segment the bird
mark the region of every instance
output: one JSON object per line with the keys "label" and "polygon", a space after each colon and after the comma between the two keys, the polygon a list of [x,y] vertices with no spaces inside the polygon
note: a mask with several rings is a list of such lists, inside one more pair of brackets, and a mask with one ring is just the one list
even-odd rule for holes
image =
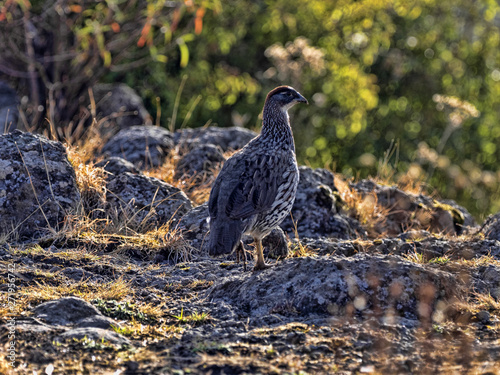
{"label": "bird", "polygon": [[269,92],[264,103],[261,132],[240,150],[227,159],[212,186],[208,202],[209,220],[209,231],[207,243],[208,253],[212,256],[228,254],[235,251],[243,253],[245,261],[244,266],[246,271],[246,260],[242,238],[243,234],[250,235],[254,239],[256,250],[256,262],[253,271],[262,270],[271,267],[264,262],[262,240],[289,215],[295,199],[299,178],[293,135],[288,114],[288,110],[297,103],[308,103],[307,99],[291,86],[279,86]]}

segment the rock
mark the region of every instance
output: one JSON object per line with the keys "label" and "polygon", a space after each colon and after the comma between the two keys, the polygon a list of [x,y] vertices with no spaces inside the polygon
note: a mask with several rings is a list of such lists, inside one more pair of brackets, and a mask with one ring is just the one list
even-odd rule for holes
{"label": "rock", "polygon": [[211,301],[216,303],[220,300],[239,308],[241,312],[251,317],[258,318],[274,313],[286,316],[290,315],[336,317],[364,317],[374,316],[386,321],[396,322],[401,319],[410,320],[430,320],[437,306],[442,306],[453,300],[464,289],[464,283],[458,275],[407,261],[395,256],[359,254],[349,258],[332,256],[316,257],[289,258],[270,269],[257,273],[232,276],[219,281],[210,292],[208,296]]}
{"label": "rock", "polygon": [[487,218],[481,227],[480,232],[480,233],[484,234],[485,238],[489,239],[494,240],[500,241],[500,213],[496,213],[498,214],[488,216]]}
{"label": "rock", "polygon": [[57,230],[66,217],[67,213],[73,212],[78,206],[80,202],[80,193],[77,186],[75,171],[68,160],[64,146],[60,142],[49,141],[45,137],[15,130],[14,132],[0,136],[0,235],[12,234],[20,239],[36,238],[47,234],[50,229]]}
{"label": "rock", "polygon": [[173,136],[169,131],[163,128],[155,126],[133,126],[122,130],[110,139],[102,149],[102,153],[107,157],[112,157],[112,156],[124,158],[141,170],[157,167],[161,165],[174,147]]}
{"label": "rock", "polygon": [[150,115],[144,106],[142,100],[133,89],[125,84],[98,84],[93,87],[93,92],[96,105],[96,114],[99,120],[105,118],[100,129],[105,135],[112,135],[123,129],[136,125],[142,125],[144,124],[151,125],[152,123]]}
{"label": "rock", "polygon": [[90,328],[78,328],[69,330],[65,332],[57,337],[57,341],[65,341],[69,339],[84,340],[92,340],[96,342],[96,345],[101,345],[105,346],[110,344],[116,346],[131,345],[130,341],[126,338],[119,334],[114,331],[107,330],[99,328]]}
{"label": "rock", "polygon": [[181,231],[183,236],[190,244],[194,248],[200,250],[204,242],[209,229],[209,221],[208,204],[205,203],[192,209],[185,214],[181,219],[178,226]]}
{"label": "rock", "polygon": [[[21,316],[15,318],[15,323],[14,327],[17,334],[24,333],[29,333],[35,335],[46,335],[51,332],[55,330],[55,328],[42,322],[37,319],[30,317],[25,317]],[[9,318],[7,318],[8,323],[6,324],[0,325],[0,334],[3,336],[8,334],[12,327],[13,326],[9,327]]]}
{"label": "rock", "polygon": [[187,212],[192,208],[192,204],[185,194],[181,190],[158,179],[141,175],[136,175],[126,172],[111,178],[107,185],[108,192],[107,197],[108,211],[110,215],[119,221],[127,222],[128,227],[134,228],[138,230],[147,230],[153,227],[158,227],[172,220],[174,223]]}
{"label": "rock", "polygon": [[[297,231],[300,238],[304,237],[313,238],[321,237],[347,239],[353,238],[364,235],[364,231],[356,221],[338,213],[336,207],[336,198],[333,193],[337,190],[334,184],[334,177],[332,173],[324,169],[313,169],[303,166],[299,168],[300,178],[295,201],[292,210],[293,219],[297,225]],[[279,225],[283,230],[290,235],[295,236],[295,225],[290,215]]]}
{"label": "rock", "polygon": [[479,266],[473,273],[474,278],[475,282],[475,290],[479,293],[486,295],[490,295],[494,300],[500,301],[500,267],[493,264]]}
{"label": "rock", "polygon": [[476,318],[483,323],[486,324],[490,322],[490,314],[488,311],[484,310],[481,311],[480,311],[476,314]]}
{"label": "rock", "polygon": [[121,325],[110,318],[102,315],[93,315],[95,316],[90,316],[81,320],[76,323],[76,326],[80,328],[86,328],[91,327],[103,329],[109,329],[113,327],[117,327]]}
{"label": "rock", "polygon": [[39,305],[33,310],[36,318],[41,319],[50,325],[63,326],[93,327],[104,328],[109,328],[113,325],[119,325],[112,320],[102,315],[97,308],[82,299],[75,297],[65,297],[57,300],[46,302]]}
{"label": "rock", "polygon": [[174,178],[178,180],[180,179],[189,180],[189,184],[191,188],[198,186],[203,183],[207,184],[213,180],[215,170],[220,167],[221,163],[225,161],[225,158],[219,148],[210,144],[206,144],[195,148],[184,155],[179,161],[176,166]]}
{"label": "rock", "polygon": [[211,144],[212,145],[219,146],[223,152],[230,150],[238,150],[242,148],[258,134],[245,128],[235,127],[222,128],[216,127],[207,127],[205,128],[186,129],[178,130],[174,135],[174,141],[181,154],[193,149],[201,145]]}
{"label": "rock", "polygon": [[18,98],[16,93],[8,84],[3,81],[0,81],[0,134],[8,133],[16,129],[19,117],[18,102]]}
{"label": "rock", "polygon": [[278,227],[272,230],[270,234],[263,239],[262,243],[264,250],[264,255],[274,259],[284,259],[288,256],[289,252],[288,247],[288,242],[284,233],[282,229]]}
{"label": "rock", "polygon": [[375,224],[375,232],[379,234],[384,234],[392,236],[398,235],[403,232],[409,229],[423,229],[432,232],[460,235],[475,225],[475,221],[465,208],[458,206],[454,201],[448,200],[440,201],[421,194],[418,195],[403,191],[394,186],[387,186],[379,185],[371,180],[363,180],[355,184],[349,186],[364,197],[371,196],[376,204],[382,207],[386,212],[385,220]]}
{"label": "rock", "polygon": [[109,157],[95,164],[96,168],[97,167],[103,168],[110,175],[115,176],[125,172],[129,172],[135,174],[139,174],[140,170],[132,163],[120,157]]}

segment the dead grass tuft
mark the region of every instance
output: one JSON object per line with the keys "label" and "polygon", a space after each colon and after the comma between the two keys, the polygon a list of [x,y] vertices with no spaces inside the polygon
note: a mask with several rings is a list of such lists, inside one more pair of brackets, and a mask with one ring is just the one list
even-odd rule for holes
{"label": "dead grass tuft", "polygon": [[485,311],[500,313],[500,301],[499,301],[490,295],[492,294],[477,294],[474,296],[477,304],[477,308],[481,310],[487,310]]}
{"label": "dead grass tuft", "polygon": [[144,233],[136,233],[132,236],[119,236],[119,240],[123,241],[117,248],[115,253],[119,255],[127,252],[131,249],[137,249],[147,254],[150,258],[160,252],[170,261],[176,264],[180,262],[188,262],[192,257],[192,248],[183,237],[181,231],[176,227],[171,229],[171,221],[158,228]]}
{"label": "dead grass tuft", "polygon": [[33,306],[43,302],[54,300],[68,296],[76,296],[88,301],[96,299],[109,300],[121,300],[127,297],[133,297],[134,291],[129,283],[121,277],[113,281],[106,283],[96,283],[89,280],[82,280],[56,285],[51,285],[44,282],[38,283],[28,288],[21,288],[19,292],[21,298],[24,297],[24,302]]}
{"label": "dead grass tuft", "polygon": [[[189,199],[193,202],[194,206],[200,205],[208,201],[212,185],[221,169],[224,163],[221,163],[211,169],[208,173],[204,173],[194,176],[189,176],[178,179],[174,178],[177,165],[182,155],[187,150],[180,150],[178,147],[172,150],[161,166],[144,171],[144,174],[150,177],[155,177],[180,189],[185,192]],[[229,151],[223,154],[226,159],[236,152],[234,151]]]}
{"label": "dead grass tuft", "polygon": [[367,232],[370,238],[379,238],[384,237],[385,233],[381,233],[380,229],[383,225],[391,209],[382,206],[378,204],[378,199],[375,193],[364,196],[350,187],[349,182],[351,181],[340,178],[336,174],[335,185],[339,191],[339,195],[343,203],[343,208],[346,212],[347,215],[355,218],[361,223]]}

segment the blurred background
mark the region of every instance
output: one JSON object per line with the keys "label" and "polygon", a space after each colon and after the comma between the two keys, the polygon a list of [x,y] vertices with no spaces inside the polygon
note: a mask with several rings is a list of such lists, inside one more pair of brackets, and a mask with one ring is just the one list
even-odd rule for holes
{"label": "blurred background", "polygon": [[22,121],[27,129],[50,133],[55,137],[73,143],[82,133],[82,117],[89,117],[90,88],[97,83],[123,82],[135,90],[144,101],[153,122],[170,129],[210,125],[247,127],[258,131],[260,125],[259,117],[267,91],[278,85],[291,84],[310,100],[310,106],[297,106],[291,112],[299,163],[326,168],[356,179],[372,176],[383,182],[418,187],[419,191],[454,200],[465,207],[480,221],[490,214],[500,211],[500,123],[500,8],[496,1],[444,0],[373,0],[357,1],[300,0],[169,1],[135,0],[81,1],[58,0],[52,1],[5,0],[0,2],[0,79],[8,82],[19,94]]}

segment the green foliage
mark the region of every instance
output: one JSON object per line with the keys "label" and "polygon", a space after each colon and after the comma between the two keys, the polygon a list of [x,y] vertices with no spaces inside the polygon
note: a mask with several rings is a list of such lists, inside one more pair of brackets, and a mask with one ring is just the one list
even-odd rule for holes
{"label": "green foliage", "polygon": [[[74,121],[87,87],[97,81],[124,82],[140,92],[153,115],[161,104],[160,124],[166,127],[197,126],[213,123],[223,126],[237,125],[255,128],[260,126],[259,116],[266,93],[278,84],[292,84],[310,100],[311,105],[294,108],[292,114],[299,162],[317,166],[328,166],[349,176],[362,177],[378,175],[386,152],[396,143],[398,151],[384,167],[383,175],[421,181],[444,197],[456,200],[479,218],[500,210],[500,148],[500,127],[497,120],[500,109],[500,7],[495,1],[377,0],[310,0],[239,0],[228,3],[215,0],[166,2],[154,0],[111,0],[106,2],[84,1],[78,2],[62,1],[61,9],[49,2],[12,2],[0,7],[0,45],[9,46],[0,57],[0,71],[36,71],[46,91],[30,87],[33,112],[27,116],[36,120],[36,107],[52,96],[55,104],[47,117],[64,126]],[[50,31],[59,37],[54,40],[53,61],[34,60],[26,48],[26,34],[13,32],[21,28],[26,15],[42,33]],[[178,89],[186,80],[177,106],[176,101]],[[46,93],[37,99],[37,91]]]}
{"label": "green foliage", "polygon": [[497,146],[500,134],[497,118],[500,108],[500,54],[499,5],[490,1],[381,0],[371,1],[301,1],[297,0],[255,1],[241,0],[222,7],[222,12],[206,15],[202,34],[190,43],[190,63],[182,70],[178,65],[154,66],[147,77],[130,72],[125,78],[134,87],[144,87],[143,93],[153,104],[158,94],[164,102],[162,123],[166,125],[181,76],[188,75],[179,112],[181,118],[191,109],[195,98],[202,97],[188,125],[199,127],[211,120],[220,126],[239,125],[254,127],[259,125],[258,117],[266,92],[277,84],[292,84],[310,99],[311,105],[294,109],[292,114],[299,161],[314,166],[328,166],[345,174],[363,177],[379,173],[379,161],[395,141],[399,150],[390,164],[395,179],[403,177],[426,182],[446,198],[456,199],[479,218],[500,210],[499,181],[500,151]]}
{"label": "green foliage", "polygon": [[103,338],[100,339],[102,340],[95,340],[86,336],[80,340],[75,338],[74,337],[73,341],[79,344],[84,348],[88,350],[114,350],[114,346]]}
{"label": "green foliage", "polygon": [[133,0],[81,1],[26,1],[0,2],[0,44],[3,48],[0,58],[0,74],[5,73],[15,80],[20,91],[29,96],[31,102],[24,108],[29,127],[37,130],[46,125],[46,117],[50,122],[52,136],[70,141],[77,127],[90,117],[90,111],[81,104],[89,102],[89,88],[109,73],[119,74],[132,70],[137,70],[152,63],[167,63],[170,56],[181,54],[180,67],[187,65],[189,58],[186,44],[201,32],[203,19],[206,11],[219,11],[220,0],[184,1]]}
{"label": "green foliage", "polygon": [[110,317],[114,319],[118,319],[123,320],[123,319],[130,320],[134,319],[141,322],[152,322],[156,320],[155,318],[144,313],[138,310],[138,308],[133,304],[127,301],[123,301],[119,302],[115,300],[111,300],[105,301],[101,299],[96,299],[91,301],[98,309],[104,315]]}
{"label": "green foliage", "polygon": [[182,307],[180,315],[172,315],[173,318],[176,319],[179,324],[185,324],[200,325],[206,323],[210,318],[209,314],[205,312],[201,313],[194,311],[192,314],[188,315],[184,315],[184,312]]}

